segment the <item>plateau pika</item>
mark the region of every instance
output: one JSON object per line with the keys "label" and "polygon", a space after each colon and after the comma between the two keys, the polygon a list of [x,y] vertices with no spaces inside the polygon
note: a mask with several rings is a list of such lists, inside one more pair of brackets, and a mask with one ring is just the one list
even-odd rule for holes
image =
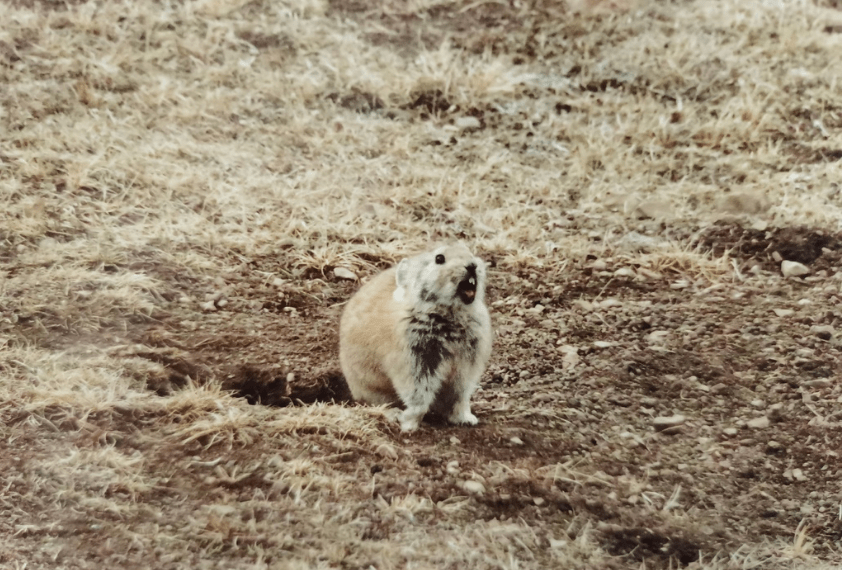
{"label": "plateau pika", "polygon": [[354,398],[371,404],[402,403],[405,408],[399,417],[402,431],[415,431],[426,412],[431,409],[443,414],[449,422],[474,425],[479,422],[470,409],[470,397],[477,387],[490,355],[492,334],[489,314],[484,302],[486,265],[461,244],[444,246],[401,261],[397,266],[383,272],[364,285],[349,301],[342,315],[340,327],[340,359],[342,370]]}

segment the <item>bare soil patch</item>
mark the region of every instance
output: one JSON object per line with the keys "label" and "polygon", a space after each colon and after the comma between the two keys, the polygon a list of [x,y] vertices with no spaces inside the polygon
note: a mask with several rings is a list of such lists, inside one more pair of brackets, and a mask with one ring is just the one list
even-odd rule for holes
{"label": "bare soil patch", "polygon": [[[839,337],[842,276],[842,199],[839,192],[842,116],[838,103],[842,22],[836,2],[364,2],[198,0],[191,2],[9,2],[0,6],[0,301],[0,566],[14,568],[571,568],[822,569],[839,567],[842,427]],[[416,434],[401,434],[393,411],[354,405],[338,368],[337,328],[342,306],[364,280],[435,240],[463,239],[491,265],[489,298],[496,337],[493,359],[475,398],[476,428],[454,427],[431,415]],[[803,263],[808,273],[784,279],[780,260]]]}

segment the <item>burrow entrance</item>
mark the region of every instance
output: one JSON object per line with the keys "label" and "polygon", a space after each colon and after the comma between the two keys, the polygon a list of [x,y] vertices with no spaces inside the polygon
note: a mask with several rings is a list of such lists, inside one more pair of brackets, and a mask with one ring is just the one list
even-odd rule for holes
{"label": "burrow entrance", "polygon": [[149,375],[147,382],[148,389],[164,396],[184,387],[191,381],[201,383],[218,382],[223,390],[229,391],[236,397],[244,398],[251,404],[279,407],[294,405],[307,405],[319,402],[338,403],[348,403],[353,401],[350,391],[341,372],[335,369],[327,369],[306,377],[297,377],[276,367],[246,363],[232,365],[214,366],[207,364],[194,355],[175,349],[153,349],[133,354],[164,366],[163,373]]}

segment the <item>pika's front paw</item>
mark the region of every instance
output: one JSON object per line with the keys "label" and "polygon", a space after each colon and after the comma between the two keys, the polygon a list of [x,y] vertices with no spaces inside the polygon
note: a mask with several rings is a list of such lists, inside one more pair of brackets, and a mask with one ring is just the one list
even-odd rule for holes
{"label": "pika's front paw", "polygon": [[411,432],[417,430],[420,424],[420,420],[421,418],[414,414],[411,415],[406,413],[405,411],[398,417],[401,427],[401,432]]}
{"label": "pika's front paw", "polygon": [[469,411],[466,411],[461,413],[454,413],[449,416],[448,421],[453,424],[459,424],[475,426],[479,423],[477,418],[474,414]]}

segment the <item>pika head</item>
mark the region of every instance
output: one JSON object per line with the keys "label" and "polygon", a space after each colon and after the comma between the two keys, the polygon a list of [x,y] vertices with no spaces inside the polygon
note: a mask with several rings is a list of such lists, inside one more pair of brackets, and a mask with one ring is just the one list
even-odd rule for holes
{"label": "pika head", "polygon": [[396,270],[396,279],[395,300],[408,302],[413,305],[449,306],[457,308],[461,305],[482,304],[484,300],[486,273],[485,263],[474,255],[462,244],[437,247],[433,250],[401,261]]}

